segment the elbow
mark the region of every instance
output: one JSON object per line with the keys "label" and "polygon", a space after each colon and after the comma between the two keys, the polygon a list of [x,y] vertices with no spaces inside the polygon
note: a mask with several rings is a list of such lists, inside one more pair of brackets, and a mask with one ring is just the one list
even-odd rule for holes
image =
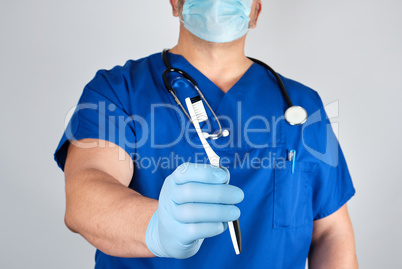
{"label": "elbow", "polygon": [[78,233],[78,231],[76,227],[76,224],[69,209],[67,208],[65,213],[64,220],[65,225],[70,231],[74,233]]}
{"label": "elbow", "polygon": [[78,224],[79,216],[79,211],[77,205],[77,198],[79,194],[74,190],[77,188],[74,183],[76,183],[75,182],[74,178],[66,176],[65,195],[66,206],[65,210],[64,219],[65,226],[72,232],[75,233],[79,233],[79,228],[78,230],[79,222]]}

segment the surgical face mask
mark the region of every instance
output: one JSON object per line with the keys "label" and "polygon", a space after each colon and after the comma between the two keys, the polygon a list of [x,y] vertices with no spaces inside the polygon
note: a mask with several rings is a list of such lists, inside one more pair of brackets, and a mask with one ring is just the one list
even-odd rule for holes
{"label": "surgical face mask", "polygon": [[186,29],[196,36],[209,42],[220,43],[230,42],[240,38],[248,32],[250,19],[249,17],[253,0],[186,0],[183,6],[182,17],[182,21]]}

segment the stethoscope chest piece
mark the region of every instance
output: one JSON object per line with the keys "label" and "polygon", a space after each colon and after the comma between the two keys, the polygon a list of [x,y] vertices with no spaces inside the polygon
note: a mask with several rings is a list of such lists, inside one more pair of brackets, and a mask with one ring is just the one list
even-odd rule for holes
{"label": "stethoscope chest piece", "polygon": [[299,106],[292,106],[288,108],[285,113],[285,118],[287,122],[291,125],[301,125],[305,123],[307,119],[308,115],[305,109]]}

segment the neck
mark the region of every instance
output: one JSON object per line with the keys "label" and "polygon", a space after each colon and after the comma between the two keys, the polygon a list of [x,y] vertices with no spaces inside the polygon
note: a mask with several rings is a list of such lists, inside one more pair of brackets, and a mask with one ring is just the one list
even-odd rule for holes
{"label": "neck", "polygon": [[177,54],[182,56],[196,68],[218,86],[225,93],[237,82],[248,69],[252,65],[252,61],[247,58],[244,53],[245,41],[245,36],[235,41],[227,43],[213,43],[202,40],[192,34],[181,25],[180,35],[178,44],[169,51],[172,53]]}

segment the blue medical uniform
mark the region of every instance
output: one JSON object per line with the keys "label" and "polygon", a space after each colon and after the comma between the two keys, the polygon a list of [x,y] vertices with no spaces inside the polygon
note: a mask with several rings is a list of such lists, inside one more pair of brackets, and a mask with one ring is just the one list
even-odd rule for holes
{"label": "blue medical uniform", "polygon": [[[211,141],[211,145],[231,174],[230,184],[240,187],[245,193],[244,201],[238,205],[241,211],[240,223],[242,232],[243,252],[236,257],[228,231],[205,240],[199,252],[193,257],[182,260],[167,258],[120,258],[110,256],[98,250],[96,254],[96,269],[137,268],[304,268],[312,237],[313,221],[323,218],[335,212],[351,198],[355,192],[344,157],[326,115],[319,95],[309,88],[295,81],[282,77],[293,103],[305,108],[310,116],[303,126],[291,126],[284,119],[283,115],[287,107],[274,76],[263,67],[254,63],[238,82],[225,94],[207,78],[181,56],[168,53],[168,57],[173,67],[183,69],[193,77],[216,113],[221,119],[223,127],[230,130],[230,136]],[[130,60],[123,67],[117,66],[110,70],[100,70],[84,90],[76,110],[55,152],[55,158],[60,168],[64,167],[69,141],[92,138],[110,141],[118,145],[130,155],[135,165],[135,171],[129,187],[147,197],[157,199],[165,179],[179,165],[186,162],[209,163],[193,127],[163,85],[162,74],[165,68],[160,52],[148,57],[135,61]],[[186,97],[194,97],[193,89],[182,80],[176,79],[178,74],[172,74],[169,78],[183,104]],[[201,123],[204,130],[217,130],[216,122],[208,111],[209,123]],[[297,151],[294,173],[288,155],[292,149]]]}

